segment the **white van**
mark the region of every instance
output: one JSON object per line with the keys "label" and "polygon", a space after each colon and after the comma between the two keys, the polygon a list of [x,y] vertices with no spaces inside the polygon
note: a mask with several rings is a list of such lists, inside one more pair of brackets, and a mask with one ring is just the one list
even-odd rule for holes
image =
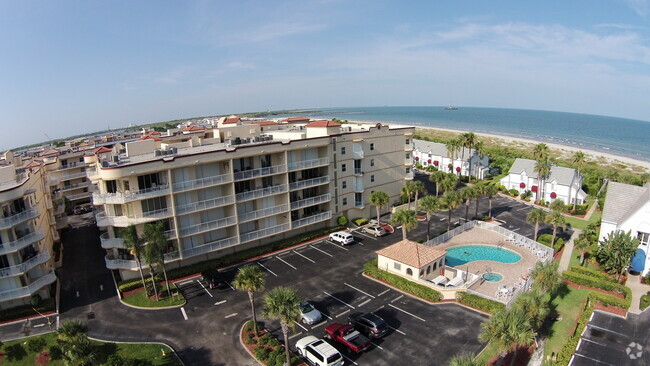
{"label": "white van", "polygon": [[350,244],[354,242],[354,237],[350,233],[344,232],[340,231],[342,232],[337,232],[329,234],[329,239],[334,242],[339,244],[344,245]]}
{"label": "white van", "polygon": [[295,344],[299,354],[307,360],[309,364],[317,366],[342,366],[344,363],[342,356],[334,347],[325,341],[312,336],[308,336],[301,339]]}

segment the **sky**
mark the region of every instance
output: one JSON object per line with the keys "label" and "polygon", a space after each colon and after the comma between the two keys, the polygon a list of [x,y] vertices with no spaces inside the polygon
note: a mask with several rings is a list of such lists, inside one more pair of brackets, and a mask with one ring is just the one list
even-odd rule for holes
{"label": "sky", "polygon": [[22,1],[0,0],[0,150],[100,130],[191,117],[286,109],[365,106],[437,106],[448,105],[549,110],[614,116],[650,121],[650,0],[494,1],[477,0],[457,1],[320,0],[228,1]]}

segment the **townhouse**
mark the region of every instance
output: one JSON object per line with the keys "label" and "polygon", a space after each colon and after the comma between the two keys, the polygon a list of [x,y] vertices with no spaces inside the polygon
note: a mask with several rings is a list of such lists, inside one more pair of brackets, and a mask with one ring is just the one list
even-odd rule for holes
{"label": "townhouse", "polygon": [[464,154],[462,149],[452,161],[445,144],[441,143],[422,140],[414,140],[414,162],[420,164],[424,167],[432,166],[446,172],[452,172],[467,176],[471,174],[483,180],[485,173],[489,172],[489,157],[486,155],[480,155],[473,149],[465,149]]}

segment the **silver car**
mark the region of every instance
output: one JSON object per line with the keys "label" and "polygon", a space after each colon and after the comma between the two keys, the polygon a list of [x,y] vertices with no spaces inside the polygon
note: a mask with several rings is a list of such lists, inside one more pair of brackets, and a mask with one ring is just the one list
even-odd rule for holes
{"label": "silver car", "polygon": [[365,233],[373,235],[376,237],[382,236],[387,234],[387,232],[385,229],[378,225],[371,225],[363,228],[362,231]]}
{"label": "silver car", "polygon": [[308,302],[304,302],[299,305],[301,316],[302,323],[309,325],[314,324],[318,322],[322,319],[322,314],[316,309]]}

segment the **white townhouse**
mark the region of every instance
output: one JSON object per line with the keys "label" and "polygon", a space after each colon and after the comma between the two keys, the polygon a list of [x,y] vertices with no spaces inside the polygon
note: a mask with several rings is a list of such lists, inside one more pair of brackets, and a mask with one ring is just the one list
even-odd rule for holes
{"label": "white townhouse", "polygon": [[639,249],[643,252],[636,255],[645,260],[638,263],[638,268],[636,264],[634,270],[641,272],[645,276],[650,270],[650,266],[648,252],[648,245],[650,241],[650,183],[642,187],[638,186],[615,182],[610,182],[608,186],[606,198],[603,212],[600,233],[600,240],[607,238],[610,233],[617,231],[631,232],[631,236],[639,238],[640,242]]}
{"label": "white townhouse", "polygon": [[[545,195],[539,198],[545,201],[561,200],[566,204],[583,204],[588,195],[581,189],[582,183],[582,176],[578,175],[575,169],[552,165],[549,176],[543,181],[544,185],[543,190],[538,193]],[[536,196],[541,184],[535,171],[536,160],[517,158],[509,170],[508,175],[500,180],[500,184],[506,187],[507,190],[515,189],[521,194],[528,190],[532,191]]]}
{"label": "white townhouse", "polygon": [[414,163],[419,163],[426,167],[433,166],[446,172],[449,172],[449,165],[452,164],[452,170],[455,174],[460,171],[460,175],[469,175],[471,166],[471,173],[481,179],[489,169],[489,159],[487,155],[479,156],[474,149],[465,149],[464,154],[461,148],[453,162],[449,155],[445,144],[436,142],[431,142],[423,140],[414,140]]}

